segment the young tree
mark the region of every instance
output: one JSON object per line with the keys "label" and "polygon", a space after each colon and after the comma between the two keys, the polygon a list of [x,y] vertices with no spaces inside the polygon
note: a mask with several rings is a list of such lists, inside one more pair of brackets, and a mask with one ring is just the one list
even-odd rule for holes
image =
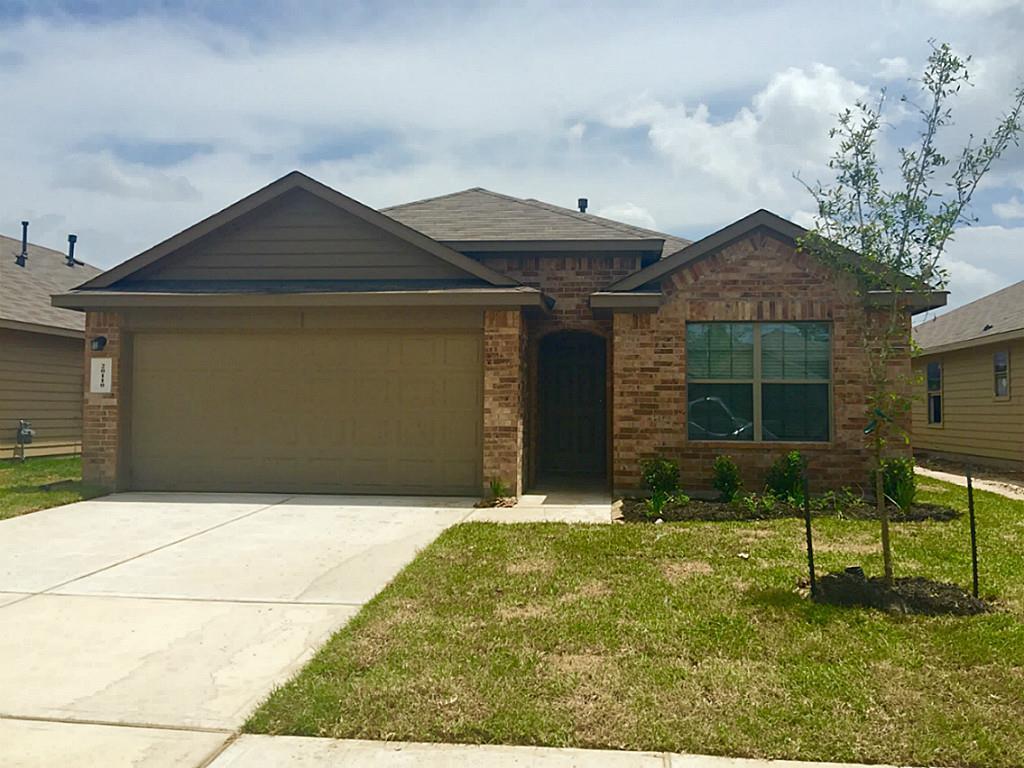
{"label": "young tree", "polygon": [[816,201],[816,225],[800,242],[801,249],[852,275],[865,308],[862,341],[868,358],[869,393],[865,431],[873,449],[876,494],[886,581],[892,582],[893,568],[888,515],[881,470],[887,442],[892,438],[910,439],[903,425],[910,409],[909,381],[893,372],[910,349],[910,305],[945,287],[947,275],[940,262],[957,226],[976,222],[969,203],[982,180],[1008,148],[1019,145],[1024,107],[1024,86],[1018,87],[1008,110],[989,135],[975,143],[973,135],[955,159],[948,158],[939,147],[943,130],[952,124],[951,99],[969,82],[969,59],[956,56],[949,45],[933,43],[916,100],[903,96],[899,102],[917,113],[920,122],[917,142],[899,149],[899,182],[891,187],[883,183],[883,168],[878,155],[879,136],[885,128],[886,93],[883,89],[874,104],[862,102],[840,114],[830,136],[838,139],[838,148],[828,164],[834,178],[828,183],[803,184]]}

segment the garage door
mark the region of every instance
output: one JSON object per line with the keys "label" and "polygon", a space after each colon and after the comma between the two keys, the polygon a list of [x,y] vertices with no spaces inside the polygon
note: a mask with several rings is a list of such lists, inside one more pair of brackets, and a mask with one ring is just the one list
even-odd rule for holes
{"label": "garage door", "polygon": [[146,333],[135,336],[131,393],[131,475],[133,488],[149,490],[178,490],[359,493],[479,494],[482,474],[482,345],[480,332],[359,332],[346,333]]}

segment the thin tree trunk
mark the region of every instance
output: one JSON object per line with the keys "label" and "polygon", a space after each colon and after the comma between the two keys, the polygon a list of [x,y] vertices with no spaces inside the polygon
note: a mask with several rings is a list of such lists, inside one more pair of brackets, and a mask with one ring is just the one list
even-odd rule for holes
{"label": "thin tree trunk", "polygon": [[884,568],[884,577],[886,584],[892,585],[894,576],[890,537],[889,514],[884,492],[882,444],[880,440],[876,439],[875,444],[876,460],[875,487],[877,512],[881,525],[881,538]]}

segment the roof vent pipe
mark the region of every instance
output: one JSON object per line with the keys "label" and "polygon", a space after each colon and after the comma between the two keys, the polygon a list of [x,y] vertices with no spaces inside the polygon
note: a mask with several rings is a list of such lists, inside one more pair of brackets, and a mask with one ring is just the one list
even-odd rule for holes
{"label": "roof vent pipe", "polygon": [[20,254],[16,258],[17,265],[23,267],[26,265],[27,257],[27,244],[28,246],[27,234],[29,223],[28,221],[21,221],[22,229],[22,242]]}
{"label": "roof vent pipe", "polygon": [[77,235],[73,234],[68,234],[68,252],[66,258],[66,265],[73,268],[76,264],[74,256],[75,245],[77,241]]}
{"label": "roof vent pipe", "polygon": [[586,213],[588,205],[588,198],[578,198],[578,208],[580,213]]}

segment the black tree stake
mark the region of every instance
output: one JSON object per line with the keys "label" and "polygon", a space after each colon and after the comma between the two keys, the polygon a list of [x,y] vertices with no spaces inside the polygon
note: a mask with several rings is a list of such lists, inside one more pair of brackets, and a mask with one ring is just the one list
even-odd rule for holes
{"label": "black tree stake", "polygon": [[979,577],[977,544],[975,510],[972,475],[970,466],[966,466],[966,473],[969,514],[971,544],[973,589],[973,594],[975,598],[979,598]]}
{"label": "black tree stake", "polygon": [[807,476],[805,471],[802,479],[803,487],[803,501],[805,525],[810,587],[811,595],[815,597],[817,593],[813,549],[810,497],[809,496],[809,484]]}

